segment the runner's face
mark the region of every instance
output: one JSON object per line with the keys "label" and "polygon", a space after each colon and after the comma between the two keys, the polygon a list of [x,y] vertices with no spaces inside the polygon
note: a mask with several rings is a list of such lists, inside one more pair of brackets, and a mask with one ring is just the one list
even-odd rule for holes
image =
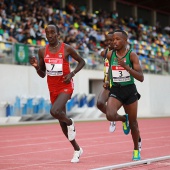
{"label": "runner's face", "polygon": [[124,35],[120,32],[116,32],[113,34],[113,38],[112,45],[115,50],[119,50],[123,48],[125,46],[127,41]]}
{"label": "runner's face", "polygon": [[55,44],[58,38],[58,34],[56,29],[55,26],[51,25],[49,25],[45,30],[47,39],[49,42],[49,44]]}
{"label": "runner's face", "polygon": [[113,35],[109,34],[107,35],[106,36],[106,45],[110,50],[111,46],[112,36]]}

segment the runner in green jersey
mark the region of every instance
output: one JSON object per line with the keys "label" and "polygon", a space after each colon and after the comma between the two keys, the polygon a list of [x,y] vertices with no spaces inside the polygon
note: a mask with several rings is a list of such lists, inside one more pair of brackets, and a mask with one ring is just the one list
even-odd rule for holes
{"label": "runner in green jersey", "polygon": [[[113,46],[115,50],[115,52],[111,53],[111,52],[107,54],[107,57],[110,62],[109,76],[110,84],[110,91],[106,109],[106,116],[109,121],[122,121],[123,125],[123,130],[126,135],[129,134],[130,130],[131,130],[132,137],[134,145],[133,157],[131,158],[134,160],[140,160],[140,149],[138,143],[140,140],[140,136],[138,127],[137,116],[137,111],[138,101],[140,97],[140,95],[138,92],[134,83],[134,79],[139,80],[137,81],[143,82],[144,78],[137,54],[131,50],[127,49],[127,40],[128,36],[126,32],[121,30],[115,30],[113,36]],[[123,115],[119,115],[117,112],[122,106],[127,114]]]}

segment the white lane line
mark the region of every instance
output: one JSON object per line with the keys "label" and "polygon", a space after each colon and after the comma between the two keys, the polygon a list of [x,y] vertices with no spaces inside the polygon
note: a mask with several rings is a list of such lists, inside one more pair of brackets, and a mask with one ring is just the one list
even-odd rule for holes
{"label": "white lane line", "polygon": [[[11,140],[9,138],[9,140],[7,139],[3,140],[3,138],[8,137],[9,137],[9,136],[14,138],[21,137],[21,135],[26,134],[28,134],[25,136],[30,136],[34,135],[33,136],[37,134],[43,136],[48,135],[52,135],[56,134],[57,135],[59,130],[59,132],[61,132],[60,127],[55,127],[56,129],[51,131],[51,127],[50,129],[46,128],[43,128],[43,134],[42,132],[38,130],[34,130],[33,134],[32,132],[31,134],[29,129],[29,131],[22,131],[21,134],[17,132],[15,133],[17,134],[10,134],[7,132],[3,135],[2,136],[2,132],[1,130],[0,140],[1,138],[0,142],[7,141],[7,142]],[[161,126],[163,127],[147,128],[140,128],[140,131],[144,132],[145,131],[153,131],[149,133],[155,133],[156,130],[157,133],[162,132],[170,132],[167,130],[160,130],[163,129],[169,129],[170,127],[170,126]],[[89,134],[95,134],[93,133],[88,133],[93,131],[91,131],[91,126],[89,129],[87,126],[86,130],[81,130],[81,134],[82,133]],[[122,130],[120,129],[118,129],[115,131],[122,132]],[[99,131],[99,129],[95,129],[94,131]],[[101,132],[97,132],[97,134],[100,134]],[[27,140],[25,139],[21,138],[21,140]],[[79,128],[81,129],[81,127],[78,127],[79,130]],[[47,134],[46,131],[49,131]],[[120,125],[119,125],[117,126],[122,126]],[[105,131],[101,131],[103,132]]]}
{"label": "white lane line", "polygon": [[[4,139],[6,140],[1,139],[0,142],[1,143],[6,142],[4,143],[9,142],[19,141],[23,141],[27,140],[25,141],[36,139],[34,140],[39,139],[47,139],[55,137],[55,138],[63,136],[63,134],[58,135],[56,132],[55,135],[50,136],[48,133],[46,134],[42,134],[42,136],[40,137],[33,137],[25,138],[25,135],[24,138],[14,139]],[[169,132],[169,130],[156,131],[154,128],[154,131],[150,132],[149,133],[147,128],[147,131],[142,133],[142,135],[151,134],[156,134],[164,132],[165,133]],[[100,135],[98,134],[103,134],[105,133],[105,135],[107,135],[107,137],[111,136],[110,135],[109,133],[106,134],[107,133],[103,132],[97,132],[91,133],[87,132],[89,133],[84,133],[80,132],[80,135],[91,135],[96,134]],[[122,135],[120,134],[121,135],[116,135],[116,137],[119,136],[124,136],[124,135],[120,129],[120,133],[122,133]],[[17,136],[13,137],[16,138],[17,138]],[[28,134],[27,136],[29,136]]]}
{"label": "white lane line", "polygon": [[[61,160],[49,162],[46,162],[38,164],[31,164],[27,165],[29,164],[23,166],[13,167],[2,169],[0,170],[7,170],[22,169],[20,168],[24,169],[28,167],[34,167],[35,169],[35,166],[38,166],[51,164],[55,164],[56,168],[59,162],[60,165],[62,162],[70,162],[70,159],[64,159],[66,160]],[[83,156],[83,159],[93,158],[94,157],[98,157],[112,155],[117,154],[115,155],[120,154],[131,152],[131,150],[129,150],[127,151],[118,152],[103,154],[98,154],[91,156]],[[157,149],[161,147],[150,147],[153,148],[157,148]],[[146,150],[148,150],[151,148],[146,148]],[[111,170],[113,169],[109,169],[107,170]],[[163,147],[165,146],[160,146]],[[106,166],[109,167],[111,166]],[[103,170],[105,169],[100,169]],[[149,160],[148,158],[147,160]],[[113,166],[115,166],[114,164]],[[96,168],[95,170],[97,170]]]}
{"label": "white lane line", "polygon": [[[14,156],[26,155],[31,154],[41,153],[50,152],[57,151],[58,150],[69,149],[71,148],[61,148],[59,149],[51,149],[43,150],[32,152],[27,152],[16,154],[2,155],[1,154],[0,158],[4,158]],[[113,145],[113,142],[109,143],[107,143],[97,144],[85,146],[82,146],[83,148],[88,147],[94,147],[101,146],[105,145],[103,146],[109,145]],[[168,143],[167,145],[152,147],[148,147],[151,148],[159,148],[163,147],[170,146]],[[126,141],[121,141],[123,142],[118,142],[119,144],[122,143],[126,143],[124,142]],[[131,140],[127,141],[126,142],[132,142],[131,141]],[[147,149],[146,147],[145,149]]]}
{"label": "white lane line", "polygon": [[[35,142],[28,144],[30,143],[24,144],[17,144],[19,145],[15,144],[17,145],[4,146],[0,147],[0,149],[5,150],[3,149],[10,148],[20,147],[31,146],[41,145],[45,144],[43,145],[50,144],[56,144],[60,143],[67,142],[67,140],[63,140],[57,141],[57,140],[54,142],[39,142],[33,143]],[[105,136],[103,137],[99,136],[98,137],[84,138],[82,138],[84,139],[80,138],[79,141],[97,140],[100,139],[104,139],[107,137]],[[166,138],[166,139],[170,137],[170,135],[169,137],[166,133],[166,136],[157,137],[153,138],[143,138],[142,141],[155,140],[162,139]],[[34,138],[37,140],[42,139],[47,140],[51,138],[52,137],[45,137],[41,138],[41,137],[39,138]],[[116,137],[116,138],[124,136],[124,134],[120,135],[115,135],[114,137]],[[111,135],[107,136],[108,140],[110,139],[108,138],[114,138],[112,137],[114,136],[109,136]],[[142,135],[146,134],[150,134],[148,133],[142,133]],[[28,139],[27,140],[28,143],[29,139],[31,140],[33,138],[30,138]],[[53,136],[58,138],[60,136]],[[113,142],[116,143],[121,143],[119,142]],[[160,132],[156,132],[154,133],[158,133]],[[61,135],[62,137],[64,136],[62,135]],[[19,141],[21,140],[16,140]]]}
{"label": "white lane line", "polygon": [[160,161],[168,159],[170,159],[170,156],[165,156],[163,157],[159,157],[148,159],[146,159],[138,161],[131,162],[115,165],[107,166],[99,168],[91,169],[92,170],[111,170],[123,168],[134,166],[144,164],[150,164],[152,162]]}

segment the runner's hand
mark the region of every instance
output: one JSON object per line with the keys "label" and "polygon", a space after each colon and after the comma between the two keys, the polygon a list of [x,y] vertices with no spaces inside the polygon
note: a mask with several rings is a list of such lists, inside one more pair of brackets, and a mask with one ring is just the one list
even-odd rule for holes
{"label": "runner's hand", "polygon": [[104,81],[103,87],[104,89],[108,89],[109,87],[109,82],[107,80],[105,83]]}
{"label": "runner's hand", "polygon": [[38,65],[38,59],[37,61],[36,57],[31,57],[30,60],[30,64],[35,67],[39,66]]}
{"label": "runner's hand", "polygon": [[63,80],[64,79],[63,81],[67,84],[70,83],[71,79],[72,80],[73,75],[74,74],[70,73],[65,76],[63,76]]}
{"label": "runner's hand", "polygon": [[124,69],[126,67],[126,63],[124,61],[124,57],[123,59],[121,58],[122,59],[118,58],[117,61],[118,61],[118,65],[122,66]]}

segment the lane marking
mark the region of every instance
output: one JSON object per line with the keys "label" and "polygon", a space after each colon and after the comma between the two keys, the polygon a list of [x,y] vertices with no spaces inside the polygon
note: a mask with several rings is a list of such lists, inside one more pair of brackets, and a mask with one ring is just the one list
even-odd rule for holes
{"label": "lane marking", "polygon": [[110,170],[124,168],[138,165],[145,164],[150,164],[152,162],[162,161],[163,160],[170,159],[170,156],[166,156],[162,157],[159,157],[148,159],[137,161],[125,163],[116,165],[102,167],[100,168],[90,169],[93,170]]}

